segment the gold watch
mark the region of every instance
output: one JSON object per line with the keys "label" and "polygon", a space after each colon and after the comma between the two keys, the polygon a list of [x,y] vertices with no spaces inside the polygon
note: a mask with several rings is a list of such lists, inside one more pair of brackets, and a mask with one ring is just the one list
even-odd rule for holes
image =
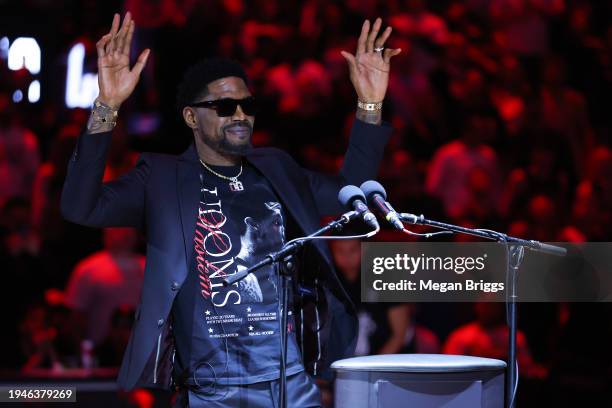
{"label": "gold watch", "polygon": [[365,102],[358,100],[358,108],[363,110],[372,112],[379,111],[382,109],[383,102]]}

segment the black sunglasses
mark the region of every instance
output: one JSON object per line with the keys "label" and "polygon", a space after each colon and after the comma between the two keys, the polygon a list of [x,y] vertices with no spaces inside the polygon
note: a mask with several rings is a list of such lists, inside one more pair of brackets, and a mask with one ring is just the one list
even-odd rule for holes
{"label": "black sunglasses", "polygon": [[190,104],[191,107],[201,107],[216,110],[218,117],[226,117],[234,115],[239,104],[244,113],[249,116],[254,116],[257,111],[257,103],[255,97],[250,96],[242,99],[225,98],[216,100],[198,102]]}

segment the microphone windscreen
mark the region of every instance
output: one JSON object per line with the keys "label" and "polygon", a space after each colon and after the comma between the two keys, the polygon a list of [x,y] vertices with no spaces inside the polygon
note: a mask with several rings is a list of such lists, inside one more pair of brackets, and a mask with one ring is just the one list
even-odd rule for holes
{"label": "microphone windscreen", "polygon": [[385,190],[383,186],[378,182],[373,180],[369,180],[361,184],[360,188],[364,195],[367,197],[368,201],[371,199],[372,195],[376,194],[380,194],[386,201],[387,195]]}
{"label": "microphone windscreen", "polygon": [[365,202],[366,200],[363,192],[357,187],[353,185],[347,185],[340,190],[338,194],[338,199],[342,206],[352,209],[351,203],[356,199],[360,199]]}

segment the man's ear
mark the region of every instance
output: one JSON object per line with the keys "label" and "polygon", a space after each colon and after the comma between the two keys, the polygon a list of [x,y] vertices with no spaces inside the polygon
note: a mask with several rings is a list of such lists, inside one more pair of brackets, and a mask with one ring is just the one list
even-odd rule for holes
{"label": "man's ear", "polygon": [[245,224],[255,230],[256,230],[260,227],[259,226],[252,217],[246,217],[244,220]]}
{"label": "man's ear", "polygon": [[197,128],[197,120],[195,114],[195,113],[191,107],[185,106],[187,107],[184,107],[182,112],[184,121],[186,125],[193,129]]}

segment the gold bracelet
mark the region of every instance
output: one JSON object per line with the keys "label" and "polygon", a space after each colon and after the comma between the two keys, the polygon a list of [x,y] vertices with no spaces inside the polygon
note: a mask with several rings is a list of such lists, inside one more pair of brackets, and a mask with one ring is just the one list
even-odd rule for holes
{"label": "gold bracelet", "polygon": [[101,102],[97,98],[93,105],[90,120],[93,123],[98,123],[113,127],[115,126],[117,121],[119,111],[106,104]]}
{"label": "gold bracelet", "polygon": [[383,102],[365,102],[358,100],[358,108],[367,111],[380,111],[382,108]]}
{"label": "gold bracelet", "polygon": [[117,123],[118,111],[110,106],[101,102],[97,98],[94,102],[87,125],[87,130],[89,134],[96,133],[111,132]]}

